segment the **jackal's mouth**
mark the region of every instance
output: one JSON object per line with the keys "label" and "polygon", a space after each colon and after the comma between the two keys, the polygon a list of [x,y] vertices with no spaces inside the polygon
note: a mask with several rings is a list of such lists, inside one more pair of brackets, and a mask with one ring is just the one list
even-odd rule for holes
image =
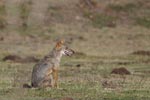
{"label": "jackal's mouth", "polygon": [[74,54],[76,52],[72,51],[74,50],[68,49],[64,51],[65,55],[70,56]]}

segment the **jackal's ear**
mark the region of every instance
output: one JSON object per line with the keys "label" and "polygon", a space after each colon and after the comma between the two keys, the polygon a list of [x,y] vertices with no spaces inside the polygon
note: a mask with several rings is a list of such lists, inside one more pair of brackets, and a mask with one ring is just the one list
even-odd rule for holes
{"label": "jackal's ear", "polygon": [[56,48],[58,48],[58,49],[64,44],[65,40],[61,40],[56,43]]}

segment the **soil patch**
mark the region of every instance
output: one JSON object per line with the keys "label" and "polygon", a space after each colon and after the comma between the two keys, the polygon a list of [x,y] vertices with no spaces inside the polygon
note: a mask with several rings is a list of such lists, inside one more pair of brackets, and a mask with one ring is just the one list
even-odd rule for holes
{"label": "soil patch", "polygon": [[146,56],[150,56],[150,51],[138,50],[140,51],[135,51],[132,53],[130,54],[135,55],[141,55]]}
{"label": "soil patch", "polygon": [[130,75],[132,73],[125,68],[123,67],[120,68],[114,68],[111,73],[112,74],[127,75]]}
{"label": "soil patch", "polygon": [[73,98],[69,97],[65,97],[61,99],[59,100],[73,100]]}
{"label": "soil patch", "polygon": [[32,56],[30,56],[23,58],[19,56],[15,55],[8,55],[6,56],[1,60],[6,61],[10,61],[20,63],[25,63],[38,62],[40,60]]}

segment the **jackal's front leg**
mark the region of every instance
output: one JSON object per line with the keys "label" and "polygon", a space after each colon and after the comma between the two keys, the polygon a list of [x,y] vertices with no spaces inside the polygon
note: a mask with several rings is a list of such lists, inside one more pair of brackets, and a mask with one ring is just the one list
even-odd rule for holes
{"label": "jackal's front leg", "polygon": [[54,80],[53,87],[57,87],[58,89],[58,70],[53,70],[53,78]]}

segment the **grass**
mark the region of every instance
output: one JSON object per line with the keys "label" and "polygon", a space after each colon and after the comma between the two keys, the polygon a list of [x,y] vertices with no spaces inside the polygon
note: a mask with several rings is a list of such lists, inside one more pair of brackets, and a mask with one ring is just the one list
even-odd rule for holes
{"label": "grass", "polygon": [[101,13],[100,14],[98,13],[94,13],[90,11],[86,10],[84,10],[83,15],[84,13],[84,17],[88,18],[91,22],[92,25],[97,28],[107,27],[111,26],[109,27],[113,27],[117,26],[115,24],[117,23],[115,23],[117,19],[118,18],[110,15],[109,15]]}
{"label": "grass", "polygon": [[[15,34],[4,33],[0,33],[4,40],[0,40],[0,100],[43,100],[60,99],[66,97],[70,97],[76,100],[141,100],[150,100],[149,92],[150,94],[150,55],[134,55],[131,53],[140,50],[150,51],[150,41],[149,28],[144,28],[140,26],[149,27],[149,18],[141,18],[137,20],[139,26],[134,25],[130,26],[125,26],[107,27],[116,24],[117,18],[110,15],[90,12],[81,12],[73,5],[71,9],[75,8],[77,13],[76,14],[79,18],[78,20],[72,19],[72,23],[63,23],[62,11],[69,13],[59,2],[55,1],[53,6],[49,6],[47,13],[51,15],[51,17],[55,17],[52,24],[48,22],[48,26],[43,26],[39,28],[32,26],[25,29],[20,29],[19,32],[20,36],[12,31],[10,32]],[[22,88],[22,84],[26,83],[30,84],[31,78],[32,69],[35,63],[16,63],[8,61],[6,62],[2,61],[2,58],[10,54],[14,54],[18,55],[22,57],[27,56],[33,56],[41,58],[51,50],[54,45],[55,40],[62,37],[63,38],[67,37],[72,41],[70,45],[73,50],[74,50],[80,53],[76,56],[70,57],[65,57],[62,59],[59,76],[59,84],[61,89],[50,88],[44,89],[26,89]],[[111,9],[116,10],[114,11],[119,12],[123,11],[128,13],[132,12],[137,11],[138,7],[132,4],[128,4],[124,6],[118,5],[113,5]],[[28,14],[30,13],[30,3],[24,2],[20,8],[20,16],[25,23],[28,18]],[[130,71],[132,75],[118,75],[110,74],[113,68],[118,68],[120,67],[124,67]],[[87,22],[86,18],[90,19],[91,23]],[[86,39],[78,38],[79,35]],[[80,14],[84,14],[84,16],[80,16]],[[66,17],[70,18],[67,15],[63,17]]]}
{"label": "grass", "polygon": [[136,18],[135,23],[135,24],[148,28],[150,28],[150,18],[144,17],[140,17],[142,18]]}
{"label": "grass", "polygon": [[[97,15],[92,19],[92,23],[94,27],[100,28],[110,26],[114,25],[113,26],[116,26],[113,24],[115,24],[116,18],[111,16],[105,15]],[[111,25],[111,24],[112,24],[112,25]]]}
{"label": "grass", "polygon": [[[146,100],[150,99],[149,95],[150,91],[149,92],[150,88],[149,85],[150,81],[149,77],[142,79],[144,77],[138,76],[135,75],[139,73],[134,72],[133,71],[134,75],[129,75],[125,76],[125,81],[123,81],[124,79],[119,75],[110,75],[110,70],[111,72],[112,68],[120,67],[121,66],[116,63],[112,64],[112,63],[108,61],[119,58],[121,60],[126,59],[130,60],[130,56],[126,56],[126,58],[122,57],[113,57],[111,58],[103,57],[102,61],[99,61],[98,57],[92,57],[88,56],[84,57],[82,55],[81,59],[78,55],[78,57],[69,58],[67,57],[63,58],[61,65],[60,74],[59,73],[60,79],[60,84],[59,84],[62,89],[29,89],[24,89],[20,86],[25,83],[30,83],[30,77],[32,69],[34,63],[28,64],[23,64],[8,62],[2,62],[1,60],[1,71],[0,69],[1,74],[0,75],[2,79],[0,82],[0,91],[1,97],[0,95],[1,100],[5,98],[11,100],[16,96],[15,100],[22,100],[20,99],[27,100],[38,98],[36,99],[39,100],[46,98],[52,98],[56,99],[66,97],[70,97],[75,99],[76,100],[132,100],[136,98],[138,100]],[[136,68],[144,68],[142,70],[146,71],[147,70],[146,66],[149,66],[145,63],[140,66],[134,67],[137,65],[141,65],[137,62],[134,66],[134,64],[130,64],[123,66],[129,69],[136,70],[138,69]],[[103,81],[107,80],[113,83],[109,84],[114,86],[114,88],[109,88],[102,85]],[[66,65],[66,61],[73,65],[68,66],[64,66]],[[137,60],[136,57],[132,57],[132,60]],[[81,67],[76,67],[77,64],[81,64]],[[142,75],[146,75],[150,73],[142,73]],[[94,60],[88,61],[92,58]],[[104,63],[99,63],[99,62],[103,62]],[[82,60],[77,60],[80,59]],[[22,91],[21,93],[19,92]],[[16,95],[19,94],[21,95]]]}
{"label": "grass", "polygon": [[136,4],[130,3],[123,5],[118,5],[120,4],[116,5],[118,4],[112,4],[108,5],[109,8],[117,12],[132,12],[138,8],[140,7]]}
{"label": "grass", "polygon": [[0,28],[3,29],[5,28],[6,24],[5,16],[6,14],[5,5],[0,5]]}
{"label": "grass", "polygon": [[27,2],[22,2],[24,3],[20,4],[20,16],[22,20],[22,26],[21,27],[23,31],[24,29],[24,31],[28,28],[27,21],[31,10],[32,2],[33,1],[25,1]]}
{"label": "grass", "polygon": [[[92,21],[92,25],[95,27],[99,28],[106,27],[114,27],[118,25],[120,24],[118,23],[126,22],[129,24],[134,24],[134,23],[144,27],[149,28],[149,12],[149,8],[146,8],[143,4],[139,2],[135,2],[135,3],[117,4],[113,3],[108,4],[104,9],[103,7],[104,11],[101,11],[101,10],[99,7],[100,12],[97,10],[95,12],[94,8],[93,10],[83,9],[83,13],[84,17],[85,17],[91,20]],[[136,18],[135,16],[141,16],[140,18]],[[148,16],[147,18],[143,17],[144,16]],[[98,9],[97,7],[96,10],[97,9]]]}

